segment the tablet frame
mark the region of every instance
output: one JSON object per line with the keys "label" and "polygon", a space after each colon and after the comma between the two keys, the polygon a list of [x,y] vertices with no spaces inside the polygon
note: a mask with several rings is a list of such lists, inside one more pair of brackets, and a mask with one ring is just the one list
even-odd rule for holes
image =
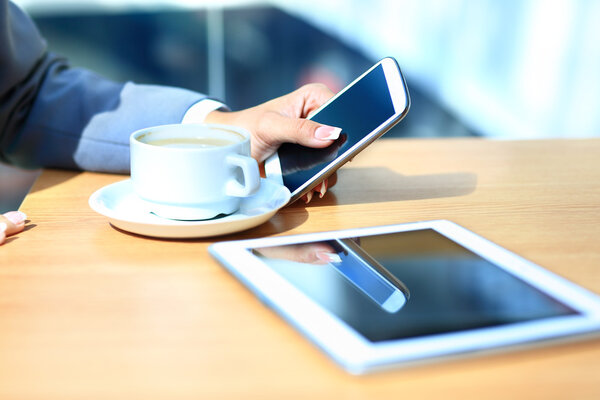
{"label": "tablet frame", "polygon": [[[600,297],[456,224],[446,220],[429,221],[316,233],[215,243],[209,247],[209,252],[260,299],[279,314],[347,371],[353,374],[360,374],[402,365],[408,365],[444,358],[504,350],[508,348],[537,346],[557,341],[580,339],[584,335],[597,335],[600,330]],[[319,305],[255,256],[248,249],[319,241],[411,231],[424,229],[432,229],[561,302],[581,314],[547,318],[543,319],[441,334],[372,343],[340,319]]]}

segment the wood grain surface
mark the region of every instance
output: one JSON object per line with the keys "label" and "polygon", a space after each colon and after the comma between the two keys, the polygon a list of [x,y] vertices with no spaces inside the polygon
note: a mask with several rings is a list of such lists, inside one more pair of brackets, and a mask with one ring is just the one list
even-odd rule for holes
{"label": "wood grain surface", "polygon": [[600,399],[600,340],[592,339],[574,343],[433,363],[364,376],[347,375],[306,339],[265,306],[209,256],[206,248],[215,241],[330,230],[435,219],[449,219],[596,293],[600,293],[600,139],[574,140],[503,141],[476,139],[385,139],[376,142],[340,171],[337,185],[322,199],[317,199],[307,206],[297,203],[284,208],[266,224],[239,234],[199,240],[159,240],[131,234],[116,229],[88,207],[88,198],[96,189],[128,177],[116,175],[45,170],[20,208],[30,217],[26,231],[9,239],[0,249],[0,399],[314,399],[455,398]]}

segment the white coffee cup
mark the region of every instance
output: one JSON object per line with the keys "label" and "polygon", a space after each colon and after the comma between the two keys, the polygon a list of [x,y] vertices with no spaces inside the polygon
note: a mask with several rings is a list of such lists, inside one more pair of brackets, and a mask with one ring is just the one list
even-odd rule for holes
{"label": "white coffee cup", "polygon": [[202,124],[174,124],[147,128],[136,131],[130,137],[131,169],[131,178],[134,190],[153,213],[161,217],[180,220],[200,220],[213,218],[221,214],[232,214],[240,208],[241,198],[254,194],[259,189],[260,177],[257,163],[250,155],[250,133],[242,128],[224,125]]}

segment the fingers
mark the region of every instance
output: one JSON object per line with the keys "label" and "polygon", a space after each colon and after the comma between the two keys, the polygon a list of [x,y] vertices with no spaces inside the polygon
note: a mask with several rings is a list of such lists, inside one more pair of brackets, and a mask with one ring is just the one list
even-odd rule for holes
{"label": "fingers", "polygon": [[337,171],[335,172],[327,178],[327,187],[328,189],[334,186],[337,182]]}
{"label": "fingers", "polygon": [[323,198],[328,188],[328,180],[326,179],[324,181],[323,180],[319,186],[318,184],[314,193],[319,195],[319,198]]}
{"label": "fingers", "polygon": [[296,143],[307,147],[324,148],[332,144],[340,135],[341,128],[328,126],[309,120],[305,119],[334,95],[324,84],[308,84],[293,92],[251,108],[235,112],[212,111],[206,118],[204,122],[227,124],[241,126],[251,132],[251,155],[260,163],[273,154],[283,142]]}
{"label": "fingers", "polygon": [[332,250],[330,251],[326,251],[318,252],[314,255],[318,258],[319,262],[315,262],[315,264],[326,264],[331,262],[332,263],[339,263],[342,261],[340,256]]}
{"label": "fingers", "polygon": [[319,198],[323,198],[330,187],[334,186],[337,181],[337,173],[334,173],[331,175],[316,186],[309,192],[302,197],[302,200],[307,204],[309,203],[316,194]]}
{"label": "fingers", "polygon": [[306,203],[304,204],[309,204],[312,199],[313,195],[313,191],[312,190],[306,193],[306,194],[302,196],[302,200]]}
{"label": "fingers", "polygon": [[298,93],[304,98],[304,109],[300,117],[310,117],[310,114],[316,110],[332,98],[334,94],[327,86],[317,83],[305,85],[298,89],[296,93]]}
{"label": "fingers", "polygon": [[308,147],[317,148],[323,148],[329,146],[340,136],[341,128],[322,124],[306,119],[334,95],[324,84],[308,84],[295,91],[258,107],[266,106],[270,112],[266,112],[262,117],[256,133],[259,141],[267,148],[276,149],[281,144],[286,142],[295,143]]}
{"label": "fingers", "polygon": [[329,146],[340,136],[341,128],[324,125],[310,120],[299,118],[293,118],[277,113],[272,113],[265,120],[261,126],[260,133],[264,142],[280,144],[286,142],[290,142],[313,148],[323,148]]}
{"label": "fingers", "polygon": [[288,260],[308,264],[322,265],[331,262],[340,262],[340,257],[331,246],[326,243],[314,243],[286,246],[278,246],[262,248],[257,251],[263,256],[274,259]]}
{"label": "fingers", "polygon": [[6,239],[6,237],[20,232],[24,230],[25,224],[27,217],[25,214],[19,211],[13,211],[0,215],[0,245],[4,243]]}
{"label": "fingers", "polygon": [[336,254],[330,247],[325,244],[315,243],[314,244],[298,245],[290,249],[286,249],[288,254],[285,255],[286,258],[293,261],[310,264],[325,264],[330,261],[334,257],[329,255],[332,253]]}
{"label": "fingers", "polygon": [[27,217],[25,214],[19,211],[13,211],[0,215],[0,224],[6,225],[4,232],[4,236],[9,236],[17,233],[23,231]]}
{"label": "fingers", "polygon": [[325,179],[325,180],[318,184],[311,190],[305,194],[302,198],[305,203],[305,204],[309,204],[314,196],[318,194],[319,198],[323,198],[327,190],[328,184],[327,179]]}

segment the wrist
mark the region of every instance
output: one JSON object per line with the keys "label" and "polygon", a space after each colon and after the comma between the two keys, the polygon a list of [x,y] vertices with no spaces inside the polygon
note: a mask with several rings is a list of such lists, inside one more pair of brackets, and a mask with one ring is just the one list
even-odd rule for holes
{"label": "wrist", "polygon": [[196,103],[191,106],[186,112],[182,119],[181,123],[209,123],[208,119],[208,115],[217,110],[228,110],[227,106],[220,102],[212,99],[203,99]]}
{"label": "wrist", "polygon": [[217,124],[229,124],[230,122],[230,118],[232,113],[228,111],[218,110],[214,110],[207,114],[205,120],[206,123]]}

